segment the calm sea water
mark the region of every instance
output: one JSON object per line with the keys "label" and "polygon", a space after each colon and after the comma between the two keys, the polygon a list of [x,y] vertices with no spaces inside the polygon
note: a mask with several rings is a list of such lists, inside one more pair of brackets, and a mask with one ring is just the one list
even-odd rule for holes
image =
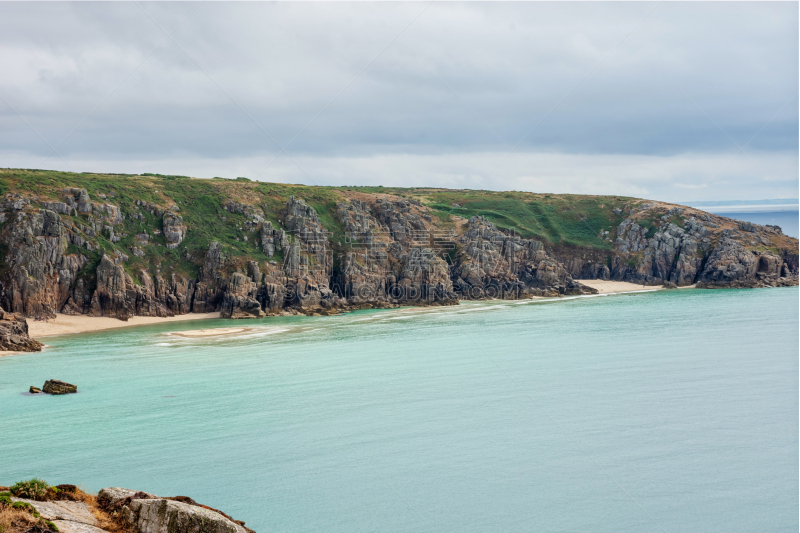
{"label": "calm sea water", "polygon": [[[79,483],[92,492],[106,486],[124,486],[166,495],[187,495],[241,519],[258,532],[322,532],[739,531],[798,531],[798,289],[729,291],[680,290],[530,303],[472,303],[446,309],[359,312],[337,317],[294,317],[245,322],[193,322],[50,339],[46,353],[0,358],[0,485],[39,475],[51,483]],[[41,385],[50,376],[78,384],[81,393],[62,397],[23,395],[29,385]],[[234,326],[255,328],[235,338],[188,339],[169,335],[170,331]]]}

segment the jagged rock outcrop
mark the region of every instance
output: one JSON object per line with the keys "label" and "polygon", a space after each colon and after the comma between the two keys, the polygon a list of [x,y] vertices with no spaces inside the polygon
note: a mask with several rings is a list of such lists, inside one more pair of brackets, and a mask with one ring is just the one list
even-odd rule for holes
{"label": "jagged rock outcrop", "polygon": [[393,202],[379,197],[373,207],[361,201],[344,201],[337,204],[336,216],[345,230],[345,239],[350,250],[340,257],[341,268],[336,283],[337,289],[348,302],[356,305],[372,302],[393,303],[448,304],[457,302],[447,264],[431,246],[436,232],[428,227],[422,217],[413,211],[412,203],[404,201]]}
{"label": "jagged rock outcrop", "polygon": [[710,255],[703,270],[700,274],[698,280],[698,287],[705,288],[731,287],[735,288],[775,286],[786,286],[796,284],[797,275],[792,275],[790,270],[780,257],[769,252],[757,253],[746,249],[738,242],[724,234],[720,242]]}
{"label": "jagged rock outcrop", "polygon": [[160,274],[152,277],[146,270],[139,270],[137,283],[127,274],[122,266],[114,262],[110,256],[103,255],[96,270],[96,278],[97,286],[91,297],[88,315],[112,317],[126,320],[132,316],[154,316],[167,317],[189,312],[194,282],[173,275],[168,283]]}
{"label": "jagged rock outcrop", "polygon": [[336,217],[343,226],[345,237],[345,244],[349,247],[348,251],[340,256],[340,268],[336,282],[336,289],[341,296],[352,304],[362,304],[368,302],[385,302],[389,300],[389,289],[396,280],[388,254],[388,231],[371,214],[371,210],[366,203],[357,200],[353,201],[342,201],[337,204]]}
{"label": "jagged rock outcrop", "polygon": [[186,228],[183,223],[182,216],[168,212],[163,214],[162,223],[162,230],[167,243],[167,249],[174,249],[178,247],[185,237],[186,233]]}
{"label": "jagged rock outcrop", "polygon": [[282,284],[271,282],[267,282],[260,286],[256,297],[265,313],[272,315],[280,313],[284,307],[286,300],[286,287]]}
{"label": "jagged rock outcrop", "polygon": [[42,388],[42,392],[54,395],[60,395],[64,394],[77,393],[77,386],[73,384],[68,383],[58,380],[47,380],[44,384]]}
{"label": "jagged rock outcrop", "polygon": [[266,315],[261,307],[261,302],[256,298],[258,294],[258,284],[254,282],[248,277],[241,273],[235,272],[231,277],[224,295],[222,303],[221,314],[222,318],[260,318]]}
{"label": "jagged rock outcrop", "polygon": [[66,199],[68,204],[74,207],[78,213],[85,214],[92,212],[92,205],[90,197],[86,189],[70,188],[64,191],[67,195]]}
{"label": "jagged rock outcrop", "polygon": [[121,515],[123,522],[131,528],[134,533],[254,533],[244,526],[244,522],[235,520],[218,510],[199,504],[192,499],[184,496],[164,498],[148,493],[113,487],[103,489],[98,493],[97,500],[101,508],[109,512]]}
{"label": "jagged rock outcrop", "polygon": [[574,281],[563,264],[546,254],[541,242],[531,239],[522,239],[519,235],[498,230],[494,224],[482,217],[476,216],[468,221],[466,231],[459,240],[461,252],[452,268],[454,286],[459,295],[466,298],[491,298],[514,299],[535,296],[597,292]]}
{"label": "jagged rock outcrop", "polygon": [[219,303],[221,303],[224,292],[224,282],[221,271],[225,263],[225,256],[222,249],[222,245],[218,241],[213,241],[210,245],[201,268],[200,281],[196,284],[195,289],[192,306],[192,311],[198,313],[212,312],[216,311]]}
{"label": "jagged rock outcrop", "polygon": [[[784,260],[767,249],[748,249],[744,245],[772,247],[770,237],[782,234],[779,228],[738,221],[735,226],[717,231],[727,219],[706,214],[685,217],[680,226],[673,222],[674,218],[684,214],[684,208],[672,208],[665,211],[654,234],[648,239],[646,230],[629,217],[617,227],[616,250],[621,254],[613,258],[612,278],[651,285],[673,284],[678,287],[697,283],[699,287],[747,287],[776,286],[796,284],[797,271]],[[787,254],[786,259],[793,260]]]}
{"label": "jagged rock outcrop", "polygon": [[458,303],[449,273],[448,263],[429,248],[413,247],[405,254],[394,253],[402,262],[402,269],[396,282],[389,289],[389,293],[397,302],[406,302],[446,304]]}
{"label": "jagged rock outcrop", "polygon": [[101,259],[96,271],[97,275],[97,289],[93,292],[90,316],[107,316],[126,320],[133,315],[131,307],[132,303],[129,298],[129,291],[133,291],[133,283],[122,267],[114,264],[105,254]]}
{"label": "jagged rock outcrop", "polygon": [[32,352],[41,351],[44,345],[29,337],[28,326],[25,318],[17,314],[7,312],[0,308],[0,351],[11,351]]}
{"label": "jagged rock outcrop", "polygon": [[289,247],[289,242],[284,231],[280,229],[274,228],[270,221],[264,221],[260,227],[261,247],[264,254],[271,258],[275,256],[277,250],[283,250]]}
{"label": "jagged rock outcrop", "polygon": [[330,287],[333,253],[328,240],[328,232],[324,228],[315,210],[302,199],[292,197],[281,212],[281,221],[292,239],[283,250],[284,256],[284,271],[287,278],[287,303],[291,306],[301,308],[328,307],[335,305],[336,297]]}
{"label": "jagged rock outcrop", "polygon": [[159,499],[133,499],[127,507],[126,517],[127,521],[137,533],[246,533],[243,527],[229,520],[217,512],[198,506],[176,501],[161,498]]}
{"label": "jagged rock outcrop", "polygon": [[65,256],[68,239],[68,232],[57,213],[47,210],[38,210],[38,212],[21,211],[16,213],[7,227],[3,241],[6,246],[5,256],[0,259],[4,263],[8,273],[7,277],[0,281],[2,288],[2,304],[4,308],[28,316],[53,316],[67,301],[77,273],[87,260],[84,256]]}
{"label": "jagged rock outcrop", "polygon": [[[689,285],[693,283],[702,264],[704,250],[708,246],[701,246],[697,239],[699,232],[691,233],[674,224],[670,223],[663,226],[647,243],[643,250],[642,256],[637,263],[635,268],[630,270],[627,275],[628,280],[645,284],[662,284],[666,282],[672,282],[679,286]],[[629,250],[642,250],[641,248],[633,247]]]}
{"label": "jagged rock outcrop", "polygon": [[303,278],[308,277],[320,285],[326,285],[330,276],[332,264],[332,254],[327,237],[328,233],[323,226],[316,211],[301,199],[292,197],[281,212],[281,218],[284,226],[293,239],[288,250],[284,250],[285,256],[285,271],[287,276],[294,278]]}

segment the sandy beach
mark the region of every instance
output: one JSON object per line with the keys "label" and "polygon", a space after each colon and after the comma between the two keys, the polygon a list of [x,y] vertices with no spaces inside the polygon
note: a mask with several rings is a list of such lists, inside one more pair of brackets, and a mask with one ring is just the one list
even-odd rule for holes
{"label": "sandy beach", "polygon": [[[648,290],[663,290],[663,287],[658,285],[652,286],[646,286],[634,283],[617,281],[595,280],[575,280],[584,285],[597,289],[600,294],[606,294]],[[696,284],[678,287],[678,289],[688,289],[695,288]]]}
{"label": "sandy beach", "polygon": [[[57,314],[56,318],[46,322],[27,319],[30,336],[35,339],[51,336],[91,332],[118,328],[167,323],[220,318],[220,313],[193,313],[171,317],[131,317],[126,322],[115,318],[103,317],[91,317],[84,315],[71,315]],[[0,351],[0,357],[8,355],[20,354],[28,352],[18,352]]]}
{"label": "sandy beach", "polygon": [[37,338],[58,335],[92,332],[96,331],[126,327],[196,320],[220,318],[220,313],[191,313],[184,315],[180,315],[172,317],[131,317],[126,322],[115,318],[103,317],[91,317],[84,315],[70,315],[58,314],[56,318],[46,322],[27,319],[30,337]]}
{"label": "sandy beach", "polygon": [[661,290],[662,286],[644,286],[640,284],[618,281],[596,280],[575,280],[582,284],[598,290],[598,293],[605,294],[636,291],[649,290]]}

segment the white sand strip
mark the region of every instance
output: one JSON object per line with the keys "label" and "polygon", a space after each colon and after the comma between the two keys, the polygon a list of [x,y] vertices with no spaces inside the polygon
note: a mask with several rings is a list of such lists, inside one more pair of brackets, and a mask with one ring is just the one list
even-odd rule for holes
{"label": "white sand strip", "polygon": [[48,336],[91,332],[117,328],[187,321],[191,320],[214,319],[220,318],[220,313],[191,313],[172,317],[144,317],[140,316],[132,317],[125,321],[114,318],[104,317],[91,317],[84,315],[70,315],[58,314],[55,319],[51,319],[47,322],[38,321],[28,318],[29,332],[30,336],[35,339]]}
{"label": "white sand strip", "polygon": [[605,294],[625,292],[632,292],[646,290],[650,291],[655,290],[660,290],[662,286],[647,286],[634,283],[617,281],[597,280],[575,280],[582,284],[592,288],[597,289],[600,294]]}

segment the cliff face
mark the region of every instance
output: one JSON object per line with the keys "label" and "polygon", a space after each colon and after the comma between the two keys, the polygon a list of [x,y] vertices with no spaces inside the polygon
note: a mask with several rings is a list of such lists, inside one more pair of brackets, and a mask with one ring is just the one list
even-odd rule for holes
{"label": "cliff face", "polygon": [[[783,234],[779,228],[737,221],[688,208],[646,204],[642,207],[632,209],[629,216],[619,224],[614,242],[614,254],[608,256],[607,265],[575,258],[565,261],[574,276],[618,280],[652,285],[673,284],[680,287],[695,284],[700,288],[748,288],[796,285],[798,281],[797,252],[797,240]],[[659,226],[652,226],[653,220],[660,221]],[[649,225],[649,230],[643,226],[643,222]]]}
{"label": "cliff face", "polygon": [[[462,299],[493,298],[511,299],[593,292],[575,279],[601,278],[655,285],[718,287],[759,287],[797,284],[798,243],[775,227],[745,223],[670,204],[615,197],[556,198],[564,205],[555,211],[549,195],[507,199],[513,193],[485,193],[472,205],[490,206],[482,210],[433,202],[431,196],[472,198],[469,192],[426,190],[415,196],[358,191],[184,179],[179,182],[140,177],[100,177],[94,193],[79,187],[29,187],[23,178],[8,181],[18,192],[6,193],[0,201],[0,305],[24,316],[52,316],[57,312],[121,318],[219,311],[227,318],[244,318],[287,313],[329,314],[341,309],[403,305],[451,305]],[[44,173],[52,182],[80,180],[79,175]],[[505,222],[516,220],[528,234],[525,238]],[[567,242],[560,234],[572,235],[578,244]],[[481,210],[488,215],[459,216]],[[548,238],[530,236],[539,231]]]}

